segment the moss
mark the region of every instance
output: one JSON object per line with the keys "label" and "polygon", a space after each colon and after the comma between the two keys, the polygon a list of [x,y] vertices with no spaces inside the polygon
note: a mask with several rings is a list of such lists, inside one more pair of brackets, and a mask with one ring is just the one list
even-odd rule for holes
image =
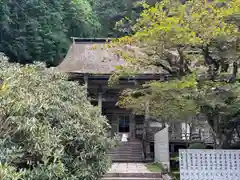
{"label": "moss", "polygon": [[163,170],[163,165],[159,163],[153,162],[155,163],[150,163],[145,165],[149,171],[154,172],[162,172]]}
{"label": "moss", "polygon": [[205,144],[201,143],[193,143],[189,145],[188,149],[206,149],[206,148]]}

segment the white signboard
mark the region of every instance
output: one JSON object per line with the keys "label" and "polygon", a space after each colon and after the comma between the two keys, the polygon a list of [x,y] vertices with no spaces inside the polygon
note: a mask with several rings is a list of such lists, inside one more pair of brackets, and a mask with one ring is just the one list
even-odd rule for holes
{"label": "white signboard", "polygon": [[213,150],[203,149],[199,150],[191,149],[186,149],[184,150],[179,150],[180,180],[240,180],[240,150]]}

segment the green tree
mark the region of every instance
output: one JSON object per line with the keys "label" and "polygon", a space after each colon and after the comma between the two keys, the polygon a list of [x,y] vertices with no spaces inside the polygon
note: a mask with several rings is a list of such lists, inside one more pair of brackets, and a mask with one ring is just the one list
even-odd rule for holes
{"label": "green tree", "polygon": [[[135,34],[114,40],[111,45],[115,48],[115,52],[121,56],[127,61],[126,65],[122,67],[118,67],[118,71],[113,75],[111,81],[115,80],[122,75],[134,75],[150,69],[154,73],[164,73],[167,77],[165,82],[156,81],[145,84],[142,89],[132,90],[126,90],[123,95],[120,104],[124,107],[131,109],[137,113],[143,114],[145,107],[140,104],[145,104],[146,99],[150,100],[150,115],[168,122],[176,121],[176,119],[183,120],[190,116],[203,113],[212,128],[216,138],[219,142],[219,146],[225,147],[229,146],[237,133],[240,125],[236,126],[238,114],[238,85],[237,78],[240,53],[239,22],[240,4],[239,0],[233,0],[225,2],[216,0],[212,1],[197,1],[193,0],[182,3],[178,1],[165,0],[151,7],[147,4],[144,5],[145,9],[141,14],[140,18],[133,27]],[[225,128],[226,123],[232,128]],[[232,123],[235,118],[235,125]]]}
{"label": "green tree", "polygon": [[130,16],[131,12],[132,12],[133,4],[132,0],[91,0],[94,12],[98,15],[101,25],[101,33],[100,31],[101,36],[108,37],[118,37],[122,35],[122,33],[117,29],[115,29],[115,24],[122,19],[127,16]]}
{"label": "green tree", "polygon": [[107,137],[106,132],[108,125],[105,117],[101,113],[97,107],[93,107],[87,99],[85,94],[84,87],[79,86],[78,83],[68,81],[66,76],[56,72],[52,69],[45,69],[43,64],[38,64],[23,66],[16,64],[9,64],[1,55],[0,72],[0,76],[3,82],[0,87],[0,120],[1,124],[0,131],[0,177],[5,177],[2,179],[30,179],[34,180],[59,179],[70,180],[79,179],[92,180],[97,179],[103,175],[109,167],[110,163],[106,153],[112,144],[112,140]]}
{"label": "green tree", "polygon": [[51,1],[45,0],[32,1],[26,0],[18,0],[8,1],[0,0],[0,17],[1,15],[0,24],[0,52],[3,52],[10,57],[12,61],[23,63],[31,63],[34,61],[41,61],[46,62],[50,65],[55,65],[62,59],[68,48],[70,43],[70,37],[73,36],[85,37],[92,36],[96,36],[100,25],[96,17],[92,11],[90,4],[87,0],[55,0]]}
{"label": "green tree", "polygon": [[[133,25],[139,17],[141,12],[144,9],[141,5],[142,0],[90,0],[91,3],[93,7],[94,12],[97,14],[101,23],[101,30],[100,35],[106,37],[123,37],[121,36],[132,34],[133,32],[131,25]],[[146,0],[152,5],[155,3],[160,0]]]}

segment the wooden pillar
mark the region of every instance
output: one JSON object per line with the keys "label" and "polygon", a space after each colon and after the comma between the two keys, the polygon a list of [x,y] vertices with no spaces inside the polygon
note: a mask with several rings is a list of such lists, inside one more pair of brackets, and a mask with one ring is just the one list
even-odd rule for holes
{"label": "wooden pillar", "polygon": [[149,104],[150,102],[148,98],[145,105],[145,112],[144,127],[143,133],[144,149],[145,159],[146,161],[151,160],[150,151],[150,144],[148,136],[149,134],[150,113]]}
{"label": "wooden pillar", "polygon": [[139,82],[135,79],[134,80],[134,84],[135,86],[139,86]]}
{"label": "wooden pillar", "polygon": [[[131,136],[132,138],[136,138],[136,121],[135,116],[136,118],[135,114],[132,113],[131,116]],[[137,86],[139,85],[139,83],[135,78],[134,80],[134,85]]]}
{"label": "wooden pillar", "polygon": [[148,128],[147,124],[148,126],[149,124],[149,118],[150,120],[149,113],[149,99],[147,99],[145,106],[145,123],[144,123],[146,128]]}
{"label": "wooden pillar", "polygon": [[100,85],[97,91],[99,92],[97,92],[98,94],[98,106],[101,111],[102,114],[102,99],[103,91],[101,86]]}
{"label": "wooden pillar", "polygon": [[100,92],[98,92],[98,106],[100,109],[102,113],[102,93]]}
{"label": "wooden pillar", "polygon": [[131,113],[133,114],[130,114],[130,138],[135,138],[136,136],[136,127],[135,114]]}
{"label": "wooden pillar", "polygon": [[170,152],[173,153],[175,152],[175,145],[172,143],[170,146]]}
{"label": "wooden pillar", "polygon": [[116,113],[113,113],[113,116],[111,122],[111,126],[112,130],[111,128],[112,132],[111,131],[112,135],[113,136],[118,133],[119,129],[118,128],[118,117]]}
{"label": "wooden pillar", "polygon": [[84,74],[84,78],[85,88],[85,93],[87,97],[88,91],[88,75],[86,74]]}

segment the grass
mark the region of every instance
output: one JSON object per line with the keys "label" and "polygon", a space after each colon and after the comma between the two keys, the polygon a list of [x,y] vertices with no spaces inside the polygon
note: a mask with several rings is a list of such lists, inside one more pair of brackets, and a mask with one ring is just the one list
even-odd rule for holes
{"label": "grass", "polygon": [[180,172],[178,171],[172,171],[171,174],[173,178],[173,180],[180,180]]}
{"label": "grass", "polygon": [[161,172],[163,170],[163,166],[161,164],[154,162],[156,163],[150,163],[145,165],[150,172],[155,172],[153,173]]}
{"label": "grass", "polygon": [[170,160],[175,161],[179,161],[179,157],[177,156],[175,157],[170,157]]}

